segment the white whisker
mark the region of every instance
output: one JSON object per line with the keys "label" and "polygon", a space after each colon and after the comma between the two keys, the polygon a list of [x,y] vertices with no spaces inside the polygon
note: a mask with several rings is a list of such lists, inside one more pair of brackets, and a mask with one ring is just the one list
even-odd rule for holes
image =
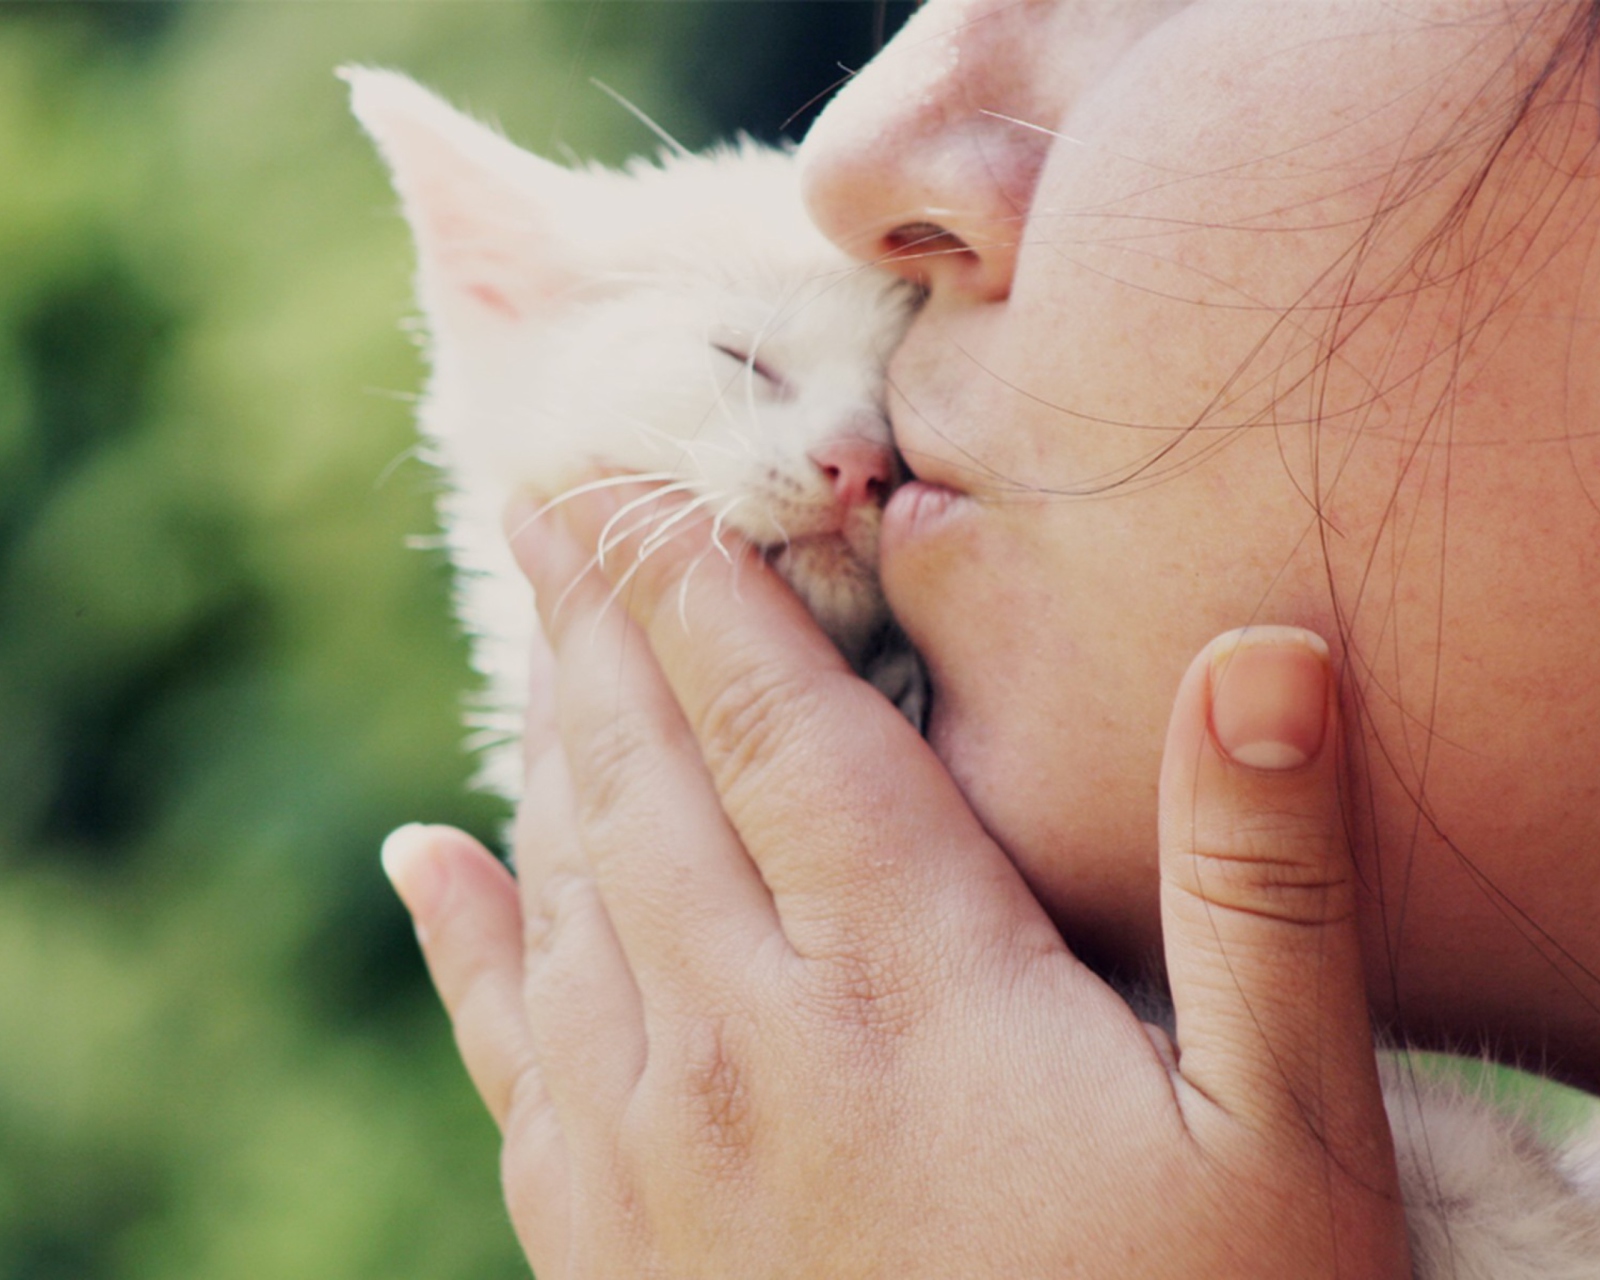
{"label": "white whisker", "polygon": [[[740,444],[744,446],[747,455],[753,455],[755,451],[753,443],[739,427],[736,417],[728,406],[727,393],[730,384],[717,379],[713,365],[707,364],[707,376],[711,383],[714,395],[713,408],[720,416],[728,433]],[[748,362],[743,373],[746,379],[751,377]]]}
{"label": "white whisker", "polygon": [[577,572],[564,590],[560,593],[551,609],[551,617],[552,621],[559,617],[569,598],[589,572],[599,567],[600,561],[598,554],[590,557],[583,567]]}
{"label": "white whisker", "polygon": [[738,506],[747,500],[747,495],[737,495],[717,513],[713,521],[710,537],[714,548],[721,553],[726,562],[731,564],[733,560],[732,554],[722,540],[721,536],[726,520]]}
{"label": "white whisker", "polygon": [[609,544],[600,549],[599,553],[602,557],[601,566],[605,567],[605,561],[618,546],[638,538],[648,539],[653,536],[653,528],[663,517],[663,512],[652,509],[633,521],[617,529]]}
{"label": "white whisker", "polygon": [[[669,538],[656,544],[647,551],[642,548],[634,563],[619,578],[609,594],[605,604],[594,621],[597,628],[607,609],[619,600],[621,595],[645,564],[648,558],[670,542]],[[689,529],[680,529],[679,534],[686,533]]]}
{"label": "white whisker", "polygon": [[[729,456],[739,456],[739,452],[727,444],[695,437],[684,437],[671,433],[644,420],[631,415],[616,413],[614,418],[638,433],[643,438],[653,438],[679,449],[683,455],[698,464],[697,452],[710,451]],[[744,444],[748,453],[749,444],[741,433],[736,433],[739,443]]]}
{"label": "white whisker", "polygon": [[677,476],[668,472],[630,473],[604,477],[569,488],[543,504],[508,535],[513,539],[557,506],[584,494],[610,488],[633,484],[656,483],[674,480]]}
{"label": "white whisker", "polygon": [[691,154],[688,149],[638,106],[612,87],[595,77],[590,77],[590,83],[608,96],[643,125],[679,157],[686,157]]}
{"label": "white whisker", "polygon": [[374,482],[372,487],[375,491],[383,488],[388,482],[399,467],[409,460],[422,458],[425,450],[425,445],[420,441],[396,455],[382,470]]}
{"label": "white whisker", "polygon": [[597,540],[598,563],[603,568],[608,554],[613,547],[653,521],[657,516],[652,514],[643,524],[634,526],[619,535],[612,536],[619,523],[646,505],[659,502],[672,494],[692,492],[694,487],[688,482],[681,481],[646,493],[626,503],[611,516],[603,527]]}
{"label": "white whisker", "polygon": [[731,562],[733,570],[731,581],[732,593],[736,602],[743,604],[743,597],[741,587],[741,576],[743,563],[749,558],[749,554],[732,557]]}
{"label": "white whisker", "polygon": [[678,595],[678,612],[680,624],[687,635],[690,631],[687,613],[687,603],[690,580],[695,572],[716,549],[713,545],[707,548],[691,562],[679,584]]}
{"label": "white whisker", "polygon": [[646,539],[640,549],[640,556],[649,554],[657,544],[671,537],[673,529],[683,521],[713,502],[717,500],[718,494],[705,494],[682,506],[662,522],[661,526]]}

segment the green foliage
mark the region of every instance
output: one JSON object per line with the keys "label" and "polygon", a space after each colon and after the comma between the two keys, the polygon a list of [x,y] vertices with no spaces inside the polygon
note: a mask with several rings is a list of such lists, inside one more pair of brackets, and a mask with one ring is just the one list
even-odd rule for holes
{"label": "green foliage", "polygon": [[[693,145],[752,119],[765,134],[867,52],[876,5],[533,3],[208,4],[0,2],[0,877],[0,1278],[491,1277],[526,1274],[498,1201],[494,1136],[456,1062],[404,919],[376,870],[381,835],[406,819],[453,821],[491,838],[505,815],[469,790],[456,709],[468,681],[463,647],[447,622],[445,566],[404,542],[431,529],[430,475],[408,455],[419,364],[397,321],[409,311],[410,250],[380,167],[348,115],[332,69],[345,60],[401,67],[499,121],[521,142],[613,160],[654,142],[587,80],[611,84]],[[698,107],[678,87],[689,79],[716,88]]]}

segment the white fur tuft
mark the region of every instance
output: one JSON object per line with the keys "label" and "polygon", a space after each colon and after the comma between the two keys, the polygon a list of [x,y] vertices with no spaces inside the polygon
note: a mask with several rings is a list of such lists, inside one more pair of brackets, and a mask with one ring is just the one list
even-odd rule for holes
{"label": "white fur tuft", "polygon": [[1404,1055],[1382,1055],[1383,1081],[1411,1238],[1416,1280],[1600,1280],[1600,1200],[1594,1193],[1600,1178],[1600,1146],[1552,1148],[1541,1140],[1531,1124],[1465,1088],[1407,1068]]}

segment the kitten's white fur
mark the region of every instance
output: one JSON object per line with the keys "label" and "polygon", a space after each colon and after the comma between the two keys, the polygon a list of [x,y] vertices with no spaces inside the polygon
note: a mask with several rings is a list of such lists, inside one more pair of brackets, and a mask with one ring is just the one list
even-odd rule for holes
{"label": "kitten's white fur", "polygon": [[[501,515],[515,488],[556,495],[604,468],[670,478],[695,497],[698,512],[762,547],[848,658],[898,701],[914,694],[912,668],[883,646],[888,617],[875,575],[880,507],[857,504],[842,517],[828,477],[809,456],[827,443],[848,440],[891,448],[883,401],[883,366],[909,319],[914,297],[903,281],[853,262],[817,232],[803,213],[791,155],[745,143],[701,156],[671,155],[618,172],[595,167],[573,171],[532,156],[397,73],[347,68],[353,110],[387,159],[418,247],[418,294],[427,322],[432,375],[419,417],[422,434],[448,485],[438,506],[458,578],[458,607],[487,687],[483,782],[513,800],[522,790],[517,744],[535,618],[528,589],[507,550]],[[682,528],[657,504],[637,514],[661,519],[661,536]]]}
{"label": "kitten's white fur", "polygon": [[1403,1069],[1401,1056],[1383,1055],[1380,1061],[1386,1105],[1394,1141],[1417,1280],[1596,1280],[1600,1275],[1600,1124],[1594,1123],[1570,1141],[1554,1148],[1542,1140],[1530,1120],[1513,1115],[1460,1086]]}
{"label": "kitten's white fur", "polygon": [[[888,443],[882,400],[883,364],[909,318],[907,293],[890,278],[852,265],[804,218],[789,155],[748,145],[614,171],[571,171],[535,158],[394,72],[348,70],[355,112],[387,158],[419,247],[419,296],[428,321],[432,377],[419,422],[448,484],[439,509],[460,578],[460,610],[490,689],[485,723],[503,743],[486,754],[486,783],[514,800],[521,791],[516,739],[534,619],[530,597],[505,545],[500,513],[517,485],[554,494],[586,478],[597,464],[683,479],[727,525],[776,550],[780,566],[848,656],[860,664],[886,618],[875,580],[876,508],[854,511],[847,556],[826,539],[810,550],[805,536],[832,501],[807,451],[840,434]],[[1465,1091],[1403,1069],[1385,1054],[1383,1075],[1418,1280],[1600,1280],[1600,1125],[1561,1150],[1540,1143],[1530,1126]],[[716,347],[753,357],[742,366]]]}

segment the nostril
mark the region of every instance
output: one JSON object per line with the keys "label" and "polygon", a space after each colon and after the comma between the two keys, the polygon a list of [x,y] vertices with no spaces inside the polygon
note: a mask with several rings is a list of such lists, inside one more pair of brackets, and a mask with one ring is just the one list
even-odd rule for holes
{"label": "nostril", "polygon": [[847,437],[829,441],[811,452],[810,457],[834,492],[838,501],[847,509],[865,505],[880,505],[886,500],[894,473],[894,455],[886,445],[859,438]]}
{"label": "nostril", "polygon": [[974,251],[964,240],[935,223],[923,221],[901,224],[884,234],[884,263],[902,265],[931,258],[976,258]]}
{"label": "nostril", "polygon": [[882,505],[887,499],[889,488],[887,479],[868,475],[864,481],[847,473],[836,467],[822,467],[825,478],[838,495],[853,506],[862,502],[872,505]]}

